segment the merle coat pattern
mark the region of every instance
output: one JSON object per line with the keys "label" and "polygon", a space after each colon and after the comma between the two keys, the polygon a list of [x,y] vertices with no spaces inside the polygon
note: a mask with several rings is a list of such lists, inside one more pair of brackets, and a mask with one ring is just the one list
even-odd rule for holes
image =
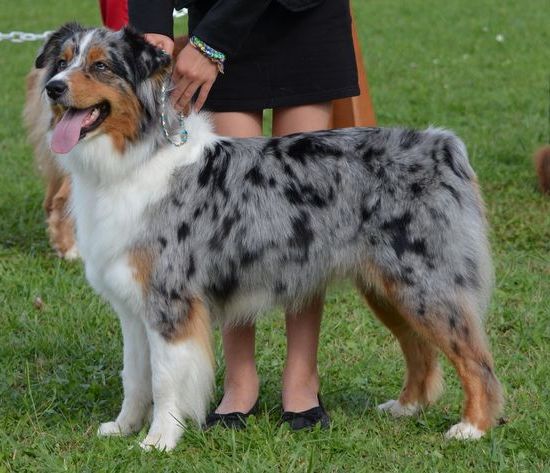
{"label": "merle coat pattern", "polygon": [[[130,434],[140,429],[154,400],[153,422],[142,446],[172,449],[180,437],[185,417],[203,422],[213,378],[209,321],[235,325],[252,320],[274,305],[297,310],[336,279],[352,278],[376,315],[399,340],[408,367],[405,383],[399,399],[378,406],[396,416],[409,415],[434,402],[441,391],[441,373],[436,355],[441,350],[454,365],[467,396],[462,420],[446,433],[452,438],[478,438],[494,425],[502,405],[501,390],[481,325],[492,287],[492,273],[483,203],[463,144],[453,133],[438,129],[419,131],[396,128],[358,128],[300,134],[278,138],[231,139],[213,135],[202,114],[188,117],[189,142],[177,149],[164,138],[157,122],[163,102],[160,91],[170,72],[166,57],[133,31],[86,30],[71,24],[58,31],[43,48],[36,66],[50,68],[44,83],[56,115],[52,125],[59,136],[56,121],[89,109],[78,143],[58,160],[71,174],[78,244],[91,285],[113,305],[121,320],[124,339],[124,402],[117,420],[100,425],[100,435]],[[64,57],[63,70],[55,66],[61,53]]]}
{"label": "merle coat pattern", "polygon": [[[398,129],[345,129],[269,139],[222,139],[206,148],[201,164],[175,170],[167,197],[150,209],[146,233],[138,244],[156,250],[150,301],[152,323],[167,337],[187,316],[185,299],[199,296],[209,303],[214,315],[222,320],[256,316],[258,310],[274,305],[295,307],[323,290],[331,279],[345,277],[359,278],[368,266],[401,286],[419,320],[425,315],[421,309],[426,303],[452,307],[455,293],[470,293],[480,310],[484,310],[491,278],[482,205],[462,143],[449,132],[434,130],[423,132]],[[247,313],[228,313],[233,299],[257,301],[260,292],[262,307],[246,307]],[[446,317],[457,317],[451,309]]]}

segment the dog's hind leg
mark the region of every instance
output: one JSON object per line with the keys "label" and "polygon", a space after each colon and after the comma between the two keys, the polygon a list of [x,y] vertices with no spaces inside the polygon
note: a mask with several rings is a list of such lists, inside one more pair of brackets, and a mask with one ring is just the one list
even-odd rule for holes
{"label": "dog's hind leg", "polygon": [[386,296],[413,330],[430,343],[436,346],[447,356],[454,366],[462,384],[465,394],[465,403],[462,421],[451,428],[447,433],[449,438],[472,439],[481,437],[496,421],[503,404],[501,386],[494,373],[492,359],[481,324],[481,316],[475,308],[482,305],[472,302],[477,299],[474,293],[461,292],[450,289],[442,296],[439,292],[431,298],[428,294],[429,281],[412,287],[402,286],[396,283],[386,283]]}
{"label": "dog's hind leg", "polygon": [[201,302],[195,300],[190,303],[189,310],[180,325],[173,325],[169,331],[161,332],[154,327],[148,326],[147,331],[151,352],[152,383],[154,404],[152,424],[146,438],[139,444],[146,450],[152,448],[169,451],[175,447],[184,430],[184,420],[190,418],[200,424],[204,422],[214,379],[213,360],[209,314]]}
{"label": "dog's hind leg", "polygon": [[124,343],[123,366],[122,376],[124,392],[124,398],[120,412],[115,421],[102,423],[97,431],[99,436],[126,435],[140,431],[150,411],[152,403],[151,372],[149,354],[149,347],[144,323],[138,315],[128,314],[117,308],[121,323]]}
{"label": "dog's hind leg", "polygon": [[437,357],[438,353],[434,345],[417,334],[397,310],[388,300],[380,296],[374,290],[360,289],[375,314],[382,322],[395,336],[399,342],[406,361],[406,376],[403,388],[398,400],[390,400],[378,406],[380,410],[387,411],[396,417],[412,415],[422,408],[435,402],[441,394],[443,387],[442,375]]}

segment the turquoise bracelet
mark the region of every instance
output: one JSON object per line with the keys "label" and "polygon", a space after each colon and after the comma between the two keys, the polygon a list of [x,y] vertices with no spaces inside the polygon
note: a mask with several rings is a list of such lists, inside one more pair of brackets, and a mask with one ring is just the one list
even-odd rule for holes
{"label": "turquoise bracelet", "polygon": [[217,65],[219,72],[223,74],[224,70],[225,54],[209,46],[196,36],[192,36],[189,41],[191,45],[195,47],[198,50],[205,56]]}

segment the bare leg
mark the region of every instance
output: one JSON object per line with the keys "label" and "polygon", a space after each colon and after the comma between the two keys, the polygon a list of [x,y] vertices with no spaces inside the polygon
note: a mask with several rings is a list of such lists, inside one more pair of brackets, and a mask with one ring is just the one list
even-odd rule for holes
{"label": "bare leg", "polygon": [[[317,353],[323,302],[324,297],[320,296],[297,314],[288,313],[286,317],[287,339],[287,360],[283,377],[283,388],[282,395],[283,409],[287,411],[300,412],[318,405],[319,379],[317,369]],[[325,103],[294,107],[280,108],[273,111],[273,136],[280,136],[292,133],[314,131],[329,128],[331,113],[331,103]]]}
{"label": "bare leg", "polygon": [[[255,325],[247,325],[237,327],[225,328],[222,333],[224,352],[226,367],[224,385],[224,395],[215,413],[225,414],[231,412],[248,412],[253,406],[258,396],[259,386],[259,379],[257,374],[254,355],[255,351]],[[214,114],[214,123],[217,134],[234,137],[243,137],[260,136],[262,132],[262,112],[225,112]]]}
{"label": "bare leg", "polygon": [[283,378],[283,388],[282,392],[283,408],[286,411],[299,412],[307,410],[318,405],[319,379],[317,367],[317,354],[324,297],[318,297],[298,314],[286,313],[287,358]]}

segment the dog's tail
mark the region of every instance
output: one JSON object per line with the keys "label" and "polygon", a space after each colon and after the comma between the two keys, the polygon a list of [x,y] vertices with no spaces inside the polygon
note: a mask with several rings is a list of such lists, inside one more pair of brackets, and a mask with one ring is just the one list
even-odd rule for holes
{"label": "dog's tail", "polygon": [[550,145],[546,145],[542,147],[535,153],[534,158],[535,169],[538,177],[540,191],[544,194],[550,195]]}

